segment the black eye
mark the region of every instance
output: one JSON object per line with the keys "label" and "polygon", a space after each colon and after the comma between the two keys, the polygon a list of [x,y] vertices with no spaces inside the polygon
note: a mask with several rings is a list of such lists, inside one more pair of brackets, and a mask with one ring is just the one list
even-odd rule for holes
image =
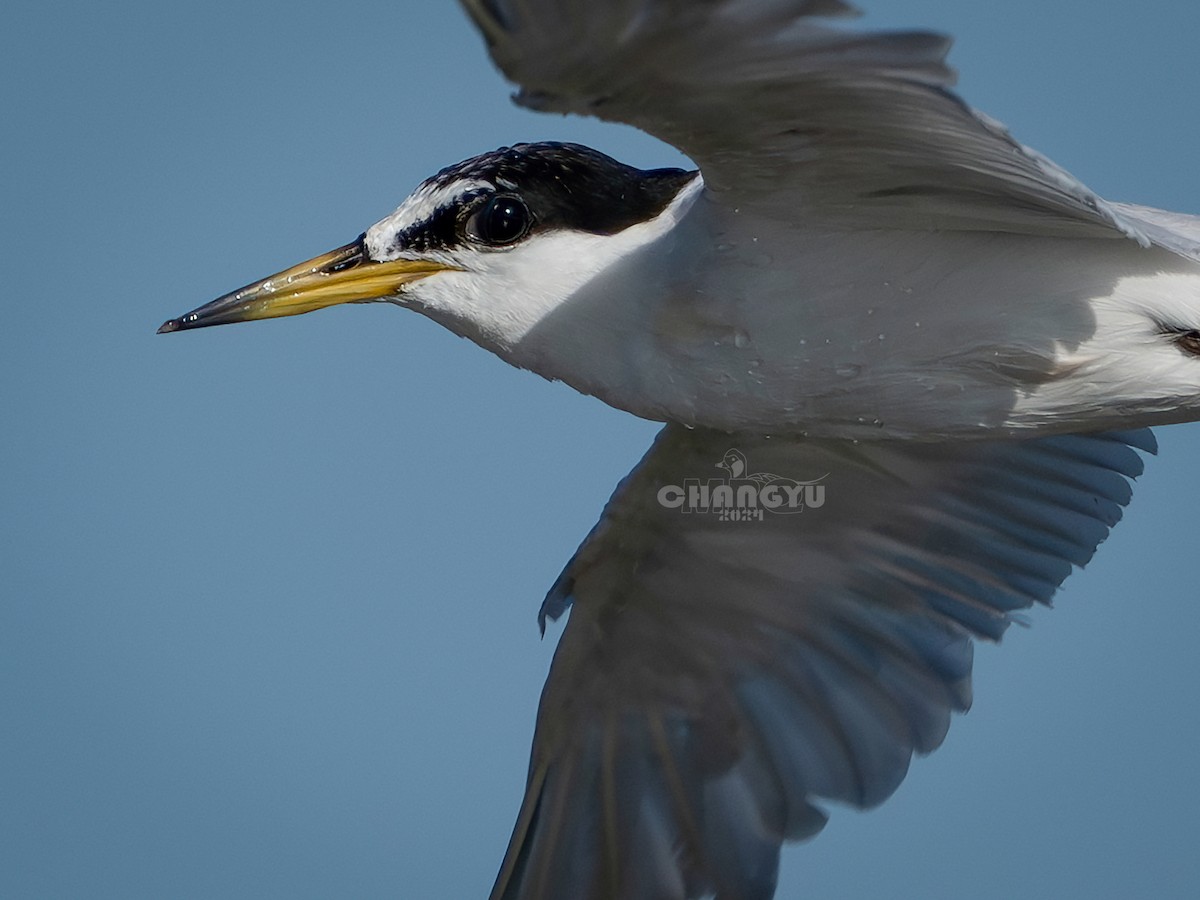
{"label": "black eye", "polygon": [[468,218],[465,227],[465,233],[470,239],[491,246],[502,246],[512,244],[525,236],[532,224],[532,217],[525,203],[518,197],[510,195],[492,197]]}

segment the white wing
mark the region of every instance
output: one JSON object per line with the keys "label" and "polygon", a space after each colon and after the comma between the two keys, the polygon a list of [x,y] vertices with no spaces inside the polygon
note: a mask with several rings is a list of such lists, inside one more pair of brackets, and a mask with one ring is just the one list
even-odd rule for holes
{"label": "white wing", "polygon": [[534,109],[585,114],[631,124],[676,146],[696,161],[711,192],[727,205],[792,218],[806,208],[828,220],[857,226],[979,229],[1076,236],[1130,235],[1146,241],[1138,227],[1059,167],[1013,140],[999,124],[967,107],[949,88],[955,76],[944,60],[951,40],[932,32],[868,32],[833,27],[829,18],[856,15],[850,4],[835,0],[461,0],[487,41],[494,62],[521,89],[516,100]]}
{"label": "white wing", "polygon": [[[737,436],[669,425],[617,492],[547,599],[544,613],[554,617],[572,607],[541,701],[525,799],[492,900],[571,898],[769,898],[774,890],[781,842],[810,837],[825,824],[824,800],[869,807],[886,799],[904,777],[913,753],[929,753],[943,741],[951,713],[970,705],[971,636],[1000,638],[1013,612],[1049,599],[1074,565],[1083,565],[1119,518],[1143,463],[1133,448],[1154,451],[1149,431],[1049,438],[1026,442],[862,443]],[[763,521],[721,521],[719,515],[662,506],[659,490],[713,478],[713,465],[732,444],[763,466],[802,482],[825,475],[825,504],[791,515],[764,514]]]}

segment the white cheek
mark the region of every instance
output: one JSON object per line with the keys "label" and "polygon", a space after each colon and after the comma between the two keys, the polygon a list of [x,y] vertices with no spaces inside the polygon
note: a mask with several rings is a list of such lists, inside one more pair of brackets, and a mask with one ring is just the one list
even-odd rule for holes
{"label": "white cheek", "polygon": [[527,243],[506,251],[475,250],[450,254],[448,258],[466,271],[443,273],[414,284],[407,296],[408,304],[458,333],[508,358],[510,352],[547,316],[569,299],[577,290],[626,253],[628,245],[617,238],[576,232],[556,232],[538,235]]}
{"label": "white cheek", "polygon": [[[465,271],[439,275],[413,286],[411,304],[448,327],[513,361],[522,342],[545,318],[568,303],[579,290],[615,264],[632,256],[668,235],[700,195],[704,183],[696,177],[658,217],[610,236],[574,231],[542,232],[508,251],[462,248],[448,252],[446,260]],[[525,348],[535,354],[537,348]]]}
{"label": "white cheek", "polygon": [[[697,176],[656,218],[608,236],[567,230],[539,232],[510,249],[489,250],[472,245],[423,254],[462,271],[441,273],[406,286],[401,301],[461,336],[466,337],[514,364],[536,369],[548,352],[532,334],[544,320],[558,311],[571,312],[570,302],[585,285],[599,286],[602,274],[620,262],[630,260],[668,235],[702,192],[703,182]],[[366,236],[371,257],[383,260],[400,256],[393,249],[395,223],[447,198],[418,192],[395,215],[373,227]],[[597,322],[580,323],[576,336],[585,343],[591,341]],[[619,332],[622,322],[605,322],[606,331]]]}

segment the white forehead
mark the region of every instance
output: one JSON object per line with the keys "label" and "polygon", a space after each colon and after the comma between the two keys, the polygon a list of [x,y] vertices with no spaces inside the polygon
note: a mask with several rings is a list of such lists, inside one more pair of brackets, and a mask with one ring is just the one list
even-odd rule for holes
{"label": "white forehead", "polygon": [[465,179],[448,183],[427,182],[421,185],[390,215],[368,228],[365,241],[369,257],[376,260],[384,260],[389,252],[394,251],[396,235],[413,226],[429,220],[438,210],[452,206],[460,201],[468,194],[482,190],[495,190],[492,183],[479,179]]}

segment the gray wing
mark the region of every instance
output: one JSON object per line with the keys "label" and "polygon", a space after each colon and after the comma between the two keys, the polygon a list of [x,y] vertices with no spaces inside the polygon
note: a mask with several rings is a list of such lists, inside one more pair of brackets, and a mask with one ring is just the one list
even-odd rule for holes
{"label": "gray wing", "polygon": [[1147,242],[1139,227],[1056,165],[1012,139],[1001,125],[967,107],[949,88],[955,76],[944,60],[951,41],[943,35],[919,31],[863,31],[834,26],[833,20],[857,15],[853,7],[836,0],[460,0],[484,36],[496,65],[520,87],[516,100],[534,109],[584,114],[633,125],[674,145],[698,163],[711,195],[726,205],[790,219],[806,214],[853,226],[977,229],[1074,236],[1131,236]]}
{"label": "gray wing", "polygon": [[1126,221],[1131,222],[1155,244],[1186,258],[1200,261],[1200,217],[1137,205],[1112,202],[1111,207]]}
{"label": "gray wing", "polygon": [[[827,801],[870,807],[886,799],[904,777],[913,753],[929,753],[942,742],[952,712],[969,706],[973,637],[1000,638],[1013,612],[1049,600],[1074,565],[1084,565],[1120,517],[1143,463],[1135,449],[1154,451],[1150,431],[1047,438],[1028,442],[862,443],[734,436],[668,425],[638,467],[626,478],[546,601],[551,618],[572,607],[541,701],[525,799],[492,899],[547,900],[554,898],[771,898],[781,842],[811,837],[825,825]],[[722,521],[719,515],[674,507],[679,491],[712,479],[712,465],[732,443],[763,466],[803,482],[826,473],[824,503],[799,515],[764,515],[762,521]]]}

